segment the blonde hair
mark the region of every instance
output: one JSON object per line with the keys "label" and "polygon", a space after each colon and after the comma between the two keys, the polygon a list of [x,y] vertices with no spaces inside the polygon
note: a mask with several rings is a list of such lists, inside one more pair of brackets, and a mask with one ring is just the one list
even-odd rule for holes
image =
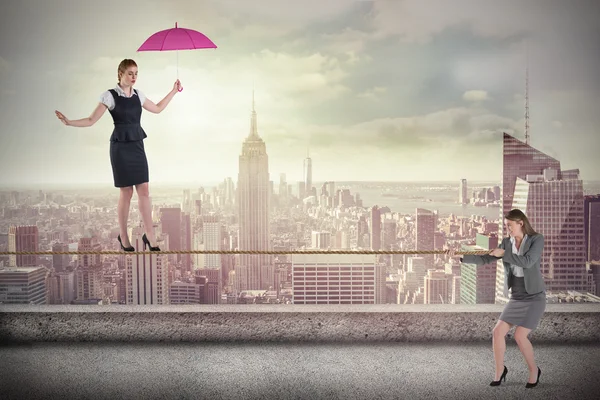
{"label": "blonde hair", "polygon": [[529,236],[533,236],[538,234],[533,228],[530,223],[527,217],[521,210],[517,209],[513,209],[504,217],[508,220],[515,221],[517,222],[522,221],[523,223],[522,229],[524,234],[526,234]]}
{"label": "blonde hair", "polygon": [[133,66],[137,68],[137,66],[136,62],[132,59],[126,59],[122,60],[118,67],[118,71],[117,75],[118,81],[117,83],[120,83],[121,76],[126,72],[128,68]]}

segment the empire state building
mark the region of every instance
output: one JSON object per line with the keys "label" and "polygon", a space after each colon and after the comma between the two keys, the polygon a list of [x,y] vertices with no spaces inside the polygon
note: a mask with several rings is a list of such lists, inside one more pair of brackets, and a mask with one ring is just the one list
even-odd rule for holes
{"label": "empire state building", "polygon": [[[270,200],[270,185],[268,165],[268,157],[263,139],[258,135],[257,122],[257,116],[254,105],[254,93],[253,95],[250,131],[242,146],[242,152],[239,158],[238,191],[239,233],[239,250],[270,250],[269,204]],[[266,289],[274,284],[274,272],[271,261],[272,255],[261,255],[241,254],[236,270],[235,285],[237,290],[253,290]]]}

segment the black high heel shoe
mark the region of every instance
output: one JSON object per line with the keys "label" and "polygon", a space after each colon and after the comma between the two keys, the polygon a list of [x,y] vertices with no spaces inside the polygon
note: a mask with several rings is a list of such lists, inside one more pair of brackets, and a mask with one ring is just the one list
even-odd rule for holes
{"label": "black high heel shoe", "polygon": [[121,249],[127,252],[134,252],[135,250],[136,249],[132,246],[126,247],[123,246],[121,238],[119,233],[118,238],[118,240],[121,246]]}
{"label": "black high heel shoe", "polygon": [[506,381],[506,376],[508,371],[506,366],[504,366],[504,370],[499,380],[497,381],[492,381],[490,384],[490,386],[498,386],[500,385],[502,380]]}
{"label": "black high heel shoe", "polygon": [[144,249],[145,251],[147,245],[150,249],[150,251],[160,251],[160,250],[159,246],[153,247],[151,246],[146,234],[143,234],[142,239],[144,243]]}
{"label": "black high heel shoe", "polygon": [[526,387],[527,388],[531,388],[536,387],[539,382],[539,378],[541,374],[541,371],[539,367],[538,368],[538,374],[537,379],[535,383],[531,383],[527,382]]}

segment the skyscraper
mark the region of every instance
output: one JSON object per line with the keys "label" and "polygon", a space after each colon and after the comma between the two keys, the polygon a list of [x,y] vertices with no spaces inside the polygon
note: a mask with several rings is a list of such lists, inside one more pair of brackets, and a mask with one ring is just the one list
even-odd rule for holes
{"label": "skyscraper", "polygon": [[[165,305],[169,304],[169,294],[168,271],[167,267],[166,254],[159,252],[149,252],[142,254],[130,255],[126,256],[126,305]],[[142,236],[144,232],[143,227],[136,227],[132,229],[132,245],[137,249],[143,249]],[[157,239],[162,236],[159,230],[156,230]],[[161,243],[160,246],[165,247]]]}
{"label": "skyscraper", "polygon": [[232,206],[234,204],[235,200],[235,189],[233,181],[231,177],[227,177],[225,183],[225,191],[226,203],[228,206]]}
{"label": "skyscraper", "polygon": [[[13,226],[15,225],[9,227],[8,238],[8,250],[11,252],[35,252],[39,251],[38,246],[39,241],[38,228],[36,225],[28,226]],[[30,267],[34,267],[38,266],[39,260],[37,255],[28,255],[21,254],[17,255],[9,255],[9,266]]]}
{"label": "skyscraper", "polygon": [[[494,304],[496,296],[496,287],[495,283],[497,272],[497,262],[493,262],[478,266],[472,264],[462,263],[460,267],[460,291],[459,289],[460,304]],[[485,235],[478,233],[476,236],[476,245],[462,245],[462,251],[473,251],[490,250],[498,247],[498,238],[496,233],[489,235]]]}
{"label": "skyscraper", "polygon": [[[103,279],[102,256],[99,254],[81,254],[77,256],[77,267],[75,275],[76,293],[76,299],[79,300],[103,299],[104,295],[103,288]],[[78,243],[78,251],[91,251],[98,252],[102,250],[102,246],[95,237],[81,237]]]}
{"label": "skyscraper", "polygon": [[593,196],[585,196],[584,201],[585,244],[586,248],[587,261],[600,261],[600,195]]}
{"label": "skyscraper", "polygon": [[[434,250],[434,245],[436,226],[436,215],[431,211],[426,209],[416,208],[415,233],[416,251],[429,250]],[[434,254],[422,255],[425,262],[425,268],[428,269],[434,268]]]}
{"label": "skyscraper", "polygon": [[501,218],[512,209],[513,198],[515,189],[516,180],[517,176],[524,180],[528,174],[539,174],[545,169],[549,169],[560,170],[560,162],[557,160],[539,151],[508,134],[504,133],[503,144],[503,177]]}
{"label": "skyscraper", "polygon": [[319,255],[311,254],[301,254],[292,256],[292,276],[293,304],[385,304],[386,294],[386,274],[384,265],[378,264],[376,256],[356,254],[338,255],[334,258],[326,259]]}
{"label": "skyscraper", "polygon": [[[270,185],[268,163],[268,157],[265,143],[258,134],[257,123],[257,115],[255,109],[253,95],[250,131],[242,146],[242,153],[239,157],[238,189],[239,235],[239,250],[270,250],[270,229],[269,225],[270,193]],[[241,254],[240,259],[240,268],[236,273],[236,280],[252,283],[265,282],[261,277],[262,266],[271,265],[271,255],[261,255]],[[241,290],[250,289],[262,289],[258,287],[242,287]],[[245,278],[239,277],[241,273],[248,274]]]}
{"label": "skyscraper", "polygon": [[312,160],[307,150],[307,156],[304,161],[303,171],[304,173],[305,193],[304,197],[309,197],[312,193]]}
{"label": "skyscraper", "polygon": [[465,179],[461,179],[459,189],[459,203],[462,204],[468,204],[469,200],[468,195],[467,184],[467,180]]}
{"label": "skyscraper", "polygon": [[191,193],[190,189],[184,189],[183,192],[183,198],[181,207],[182,211],[186,213],[190,213],[192,209]]}
{"label": "skyscraper", "polygon": [[429,269],[427,272],[427,276],[424,277],[424,304],[447,304],[450,297],[449,294],[449,281],[453,275],[449,274],[446,274],[444,270]]}
{"label": "skyscraper", "polygon": [[[547,289],[552,291],[587,290],[587,274],[585,264],[583,186],[578,170],[561,170],[560,162],[551,157],[507,134],[504,134],[503,196],[502,207],[502,216],[514,208],[521,209],[527,216],[535,230],[545,236],[545,246],[541,262],[541,268]],[[504,268],[498,268],[496,283],[496,296],[501,298],[504,276]],[[500,237],[505,235],[505,229],[500,228]]]}
{"label": "skyscraper", "polygon": [[7,268],[0,268],[0,304],[47,304],[47,270],[43,267],[16,267],[12,266]]}
{"label": "skyscraper", "polygon": [[304,181],[300,181],[302,182],[298,182],[298,198],[301,200],[306,197],[306,186]]}
{"label": "skyscraper", "polygon": [[[61,272],[66,270],[69,265],[70,261],[69,255],[63,254],[54,254],[52,257],[52,265],[56,272]],[[69,250],[68,244],[60,243],[61,242],[52,244],[52,252],[68,252]]]}
{"label": "skyscraper", "polygon": [[[217,215],[203,216],[203,236],[204,250],[217,251],[221,250],[221,226],[219,218]],[[200,268],[217,269],[221,270],[221,254],[206,254],[204,257],[204,265]]]}
{"label": "skyscraper", "polygon": [[286,202],[288,197],[287,188],[288,186],[286,180],[286,174],[281,172],[280,176],[279,191],[279,199],[281,203],[282,204]]}
{"label": "skyscraper", "polygon": [[375,251],[381,250],[381,212],[380,208],[375,204],[371,209],[371,236],[370,241],[372,250]]}
{"label": "skyscraper", "polygon": [[[161,231],[168,236],[168,244],[169,250],[174,251],[182,250],[182,226],[181,207],[172,207],[170,208],[160,208],[160,215]],[[182,254],[176,254],[171,257],[178,262],[182,259]]]}
{"label": "skyscraper", "polygon": [[[182,250],[191,250],[192,246],[192,229],[191,216],[189,212],[185,212],[181,214],[181,246]],[[181,254],[181,259],[184,270],[191,271],[192,259],[191,254]]]}

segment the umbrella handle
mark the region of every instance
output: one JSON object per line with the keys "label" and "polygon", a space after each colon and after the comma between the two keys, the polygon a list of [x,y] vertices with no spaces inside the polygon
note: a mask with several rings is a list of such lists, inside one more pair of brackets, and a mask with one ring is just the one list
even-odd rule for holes
{"label": "umbrella handle", "polygon": [[[178,51],[176,52],[177,58],[177,79],[179,79],[178,70]],[[182,92],[183,90],[183,86],[181,86],[178,90],[178,92]],[[177,22],[176,24],[176,29],[177,27]]]}

